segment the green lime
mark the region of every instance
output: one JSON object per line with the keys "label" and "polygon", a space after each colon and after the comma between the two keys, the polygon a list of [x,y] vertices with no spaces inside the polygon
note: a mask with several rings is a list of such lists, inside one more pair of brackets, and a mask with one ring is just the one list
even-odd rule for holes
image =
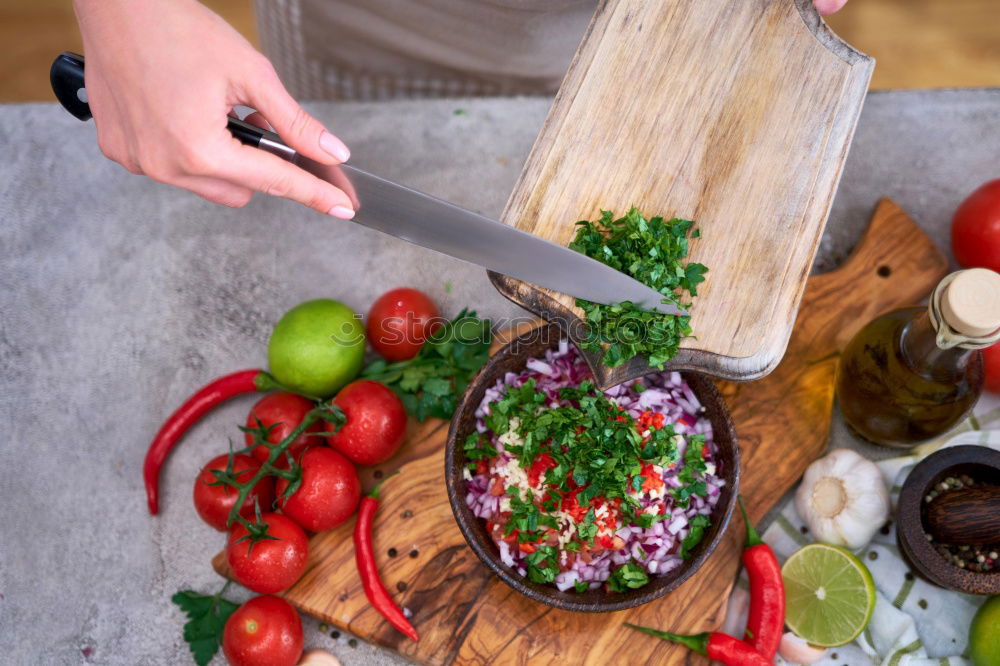
{"label": "green lime", "polygon": [[268,360],[271,373],[279,382],[293,391],[316,397],[328,397],[355,378],[362,366],[365,346],[364,328],[359,317],[343,303],[328,299],[319,299],[301,303],[287,312],[277,323],[270,338],[268,348]]}
{"label": "green lime", "polygon": [[875,587],[871,574],[862,562],[846,549],[821,543],[814,543],[803,547],[790,556],[782,568],[786,599],[786,624],[797,635],[811,644],[824,647],[837,647],[853,641],[867,626],[875,606]]}
{"label": "green lime", "polygon": [[992,596],[982,605],[976,614],[970,626],[969,639],[969,652],[974,666],[1000,666],[1000,596]]}

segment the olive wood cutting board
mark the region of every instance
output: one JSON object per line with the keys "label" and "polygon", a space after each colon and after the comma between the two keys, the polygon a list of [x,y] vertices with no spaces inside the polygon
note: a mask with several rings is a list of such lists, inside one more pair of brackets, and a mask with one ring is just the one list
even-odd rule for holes
{"label": "olive wood cutting board", "polygon": [[[356,636],[391,649],[420,664],[513,664],[704,663],[701,657],[621,627],[623,621],[683,632],[697,632],[717,627],[736,572],[743,539],[741,521],[735,520],[717,549],[700,570],[673,593],[636,609],[608,614],[585,614],[558,610],[533,602],[506,586],[481,564],[463,539],[451,512],[444,481],[444,446],[449,424],[438,420],[412,425],[408,440],[396,457],[379,468],[361,470],[366,488],[396,469],[401,473],[386,480],[382,490],[383,502],[375,519],[374,544],[379,569],[397,602],[410,609],[421,640],[414,644],[393,629],[368,604],[356,572],[352,542],[353,520],[311,538],[308,569],[300,581],[284,594],[298,608]],[[798,480],[807,465],[824,451],[833,407],[833,382],[838,350],[860,326],[879,313],[921,300],[947,271],[947,259],[891,200],[880,201],[866,234],[853,255],[837,270],[810,278],[785,358],[774,372],[758,382],[720,384],[732,414],[742,451],[742,491],[752,518],[759,519]],[[222,553],[212,563],[221,574],[228,573]]]}
{"label": "olive wood cutting board", "polygon": [[[774,369],[784,352],[860,112],[875,61],[837,38],[819,17],[811,0],[603,0],[598,7],[501,217],[504,222],[564,246],[572,239],[576,221],[599,218],[602,208],[623,215],[633,204],[646,214],[695,220],[702,237],[691,242],[690,259],[710,268],[691,311],[694,337],[683,342],[671,368],[695,370],[729,380],[757,379]],[[581,312],[570,297],[491,272],[491,281],[504,296],[576,335]],[[642,357],[611,370],[586,354],[600,386],[608,387],[650,371]]]}

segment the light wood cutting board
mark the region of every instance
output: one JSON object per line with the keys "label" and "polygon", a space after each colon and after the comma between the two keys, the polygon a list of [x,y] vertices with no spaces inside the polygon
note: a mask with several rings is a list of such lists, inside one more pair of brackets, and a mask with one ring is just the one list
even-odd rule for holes
{"label": "light wood cutting board", "polygon": [[[366,488],[397,468],[401,473],[385,481],[382,504],[375,520],[374,543],[380,571],[395,599],[414,613],[412,620],[422,638],[416,644],[401,636],[369,606],[357,576],[352,541],[353,519],[337,529],[311,537],[308,571],[285,595],[299,609],[368,641],[390,648],[421,664],[530,664],[707,663],[698,656],[620,627],[622,621],[683,632],[698,632],[716,627],[736,571],[743,538],[741,522],[736,519],[715,552],[692,578],[667,596],[631,611],[597,615],[559,611],[526,599],[493,576],[467,546],[451,512],[444,481],[444,445],[449,424],[440,420],[415,425],[400,454],[380,468],[361,470]],[[920,301],[947,272],[947,259],[895,204],[886,199],[880,202],[864,240],[840,270],[810,278],[787,354],[777,369],[765,379],[751,383],[721,383],[739,438],[743,465],[741,490],[752,518],[758,519],[798,480],[807,465],[825,449],[833,405],[833,381],[838,351],[859,328],[879,312]],[[225,557],[220,553],[212,563],[225,576]]]}
{"label": "light wood cutting board", "polygon": [[[830,32],[808,0],[605,0],[601,1],[505,209],[502,221],[560,244],[569,244],[577,220],[598,218],[603,208],[622,214],[635,204],[646,214],[695,220],[702,236],[691,244],[690,258],[710,268],[691,313],[695,337],[686,341],[671,366],[734,380],[757,379],[775,368],[785,349],[874,66],[874,59],[851,48]],[[572,332],[579,313],[571,297],[491,273],[496,288],[513,301]],[[590,356],[588,360],[602,387],[649,372],[642,358],[610,371]]]}

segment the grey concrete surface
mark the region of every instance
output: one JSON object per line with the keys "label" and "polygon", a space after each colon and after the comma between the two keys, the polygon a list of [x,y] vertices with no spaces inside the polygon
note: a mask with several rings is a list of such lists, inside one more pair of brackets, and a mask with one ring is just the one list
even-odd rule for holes
{"label": "grey concrete surface", "polygon": [[[152,518],[146,514],[140,471],[146,444],[164,416],[195,388],[223,372],[263,365],[269,328],[285,309],[306,298],[328,296],[362,310],[383,290],[408,283],[429,291],[448,315],[468,304],[497,320],[520,313],[492,289],[481,270],[282,201],[258,198],[244,210],[227,210],[128,173],[99,155],[92,125],[81,124],[53,105],[0,106],[0,339],[0,455],[0,662],[7,664],[189,664],[181,634],[182,616],[168,600],[177,589],[217,590],[221,582],[208,565],[224,538],[198,521],[190,501],[191,483],[200,464],[227,447],[253,398],[235,400],[195,427],[165,468],[162,515]],[[833,267],[856,241],[878,196],[893,195],[944,247],[951,210],[972,187],[1000,174],[1000,90],[874,93],[867,103],[816,266]],[[546,111],[547,99],[312,105],[311,109],[352,147],[356,164],[487,214],[498,215]],[[307,619],[307,646],[332,648],[347,664],[401,663],[389,653],[321,634],[315,622]]]}

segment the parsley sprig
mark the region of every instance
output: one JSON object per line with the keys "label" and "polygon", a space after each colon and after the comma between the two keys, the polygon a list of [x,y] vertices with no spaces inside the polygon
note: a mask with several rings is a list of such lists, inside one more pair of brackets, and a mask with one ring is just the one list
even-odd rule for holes
{"label": "parsley sprig", "polygon": [[489,321],[479,319],[474,311],[464,309],[460,314],[439,329],[427,339],[417,356],[410,360],[392,363],[381,360],[373,362],[362,371],[361,377],[385,384],[397,393],[409,413],[420,421],[430,418],[450,419],[465,388],[488,359],[492,335]]}
{"label": "parsley sprig", "polygon": [[[691,232],[694,222],[675,218],[668,221],[659,216],[646,220],[634,206],[624,217],[616,219],[610,211],[603,211],[599,221],[578,221],[576,235],[569,247],[631,276],[664,295],[664,302],[687,308],[685,292],[692,298],[697,295],[697,285],[703,281],[707,267],[698,263],[682,263],[688,252],[688,238],[698,237],[698,231]],[[602,362],[610,367],[618,367],[637,355],[646,357],[650,365],[659,369],[677,353],[681,339],[691,335],[690,318],[645,311],[629,301],[608,305],[597,304],[578,298],[577,304],[585,313],[588,331],[580,346],[589,351],[603,352]]]}
{"label": "parsley sprig", "polygon": [[183,629],[184,640],[188,643],[193,657],[198,666],[205,666],[210,663],[221,645],[224,626],[230,616],[239,606],[221,597],[228,586],[228,583],[220,592],[212,596],[200,594],[190,590],[180,591],[173,595],[172,600],[189,618]]}

